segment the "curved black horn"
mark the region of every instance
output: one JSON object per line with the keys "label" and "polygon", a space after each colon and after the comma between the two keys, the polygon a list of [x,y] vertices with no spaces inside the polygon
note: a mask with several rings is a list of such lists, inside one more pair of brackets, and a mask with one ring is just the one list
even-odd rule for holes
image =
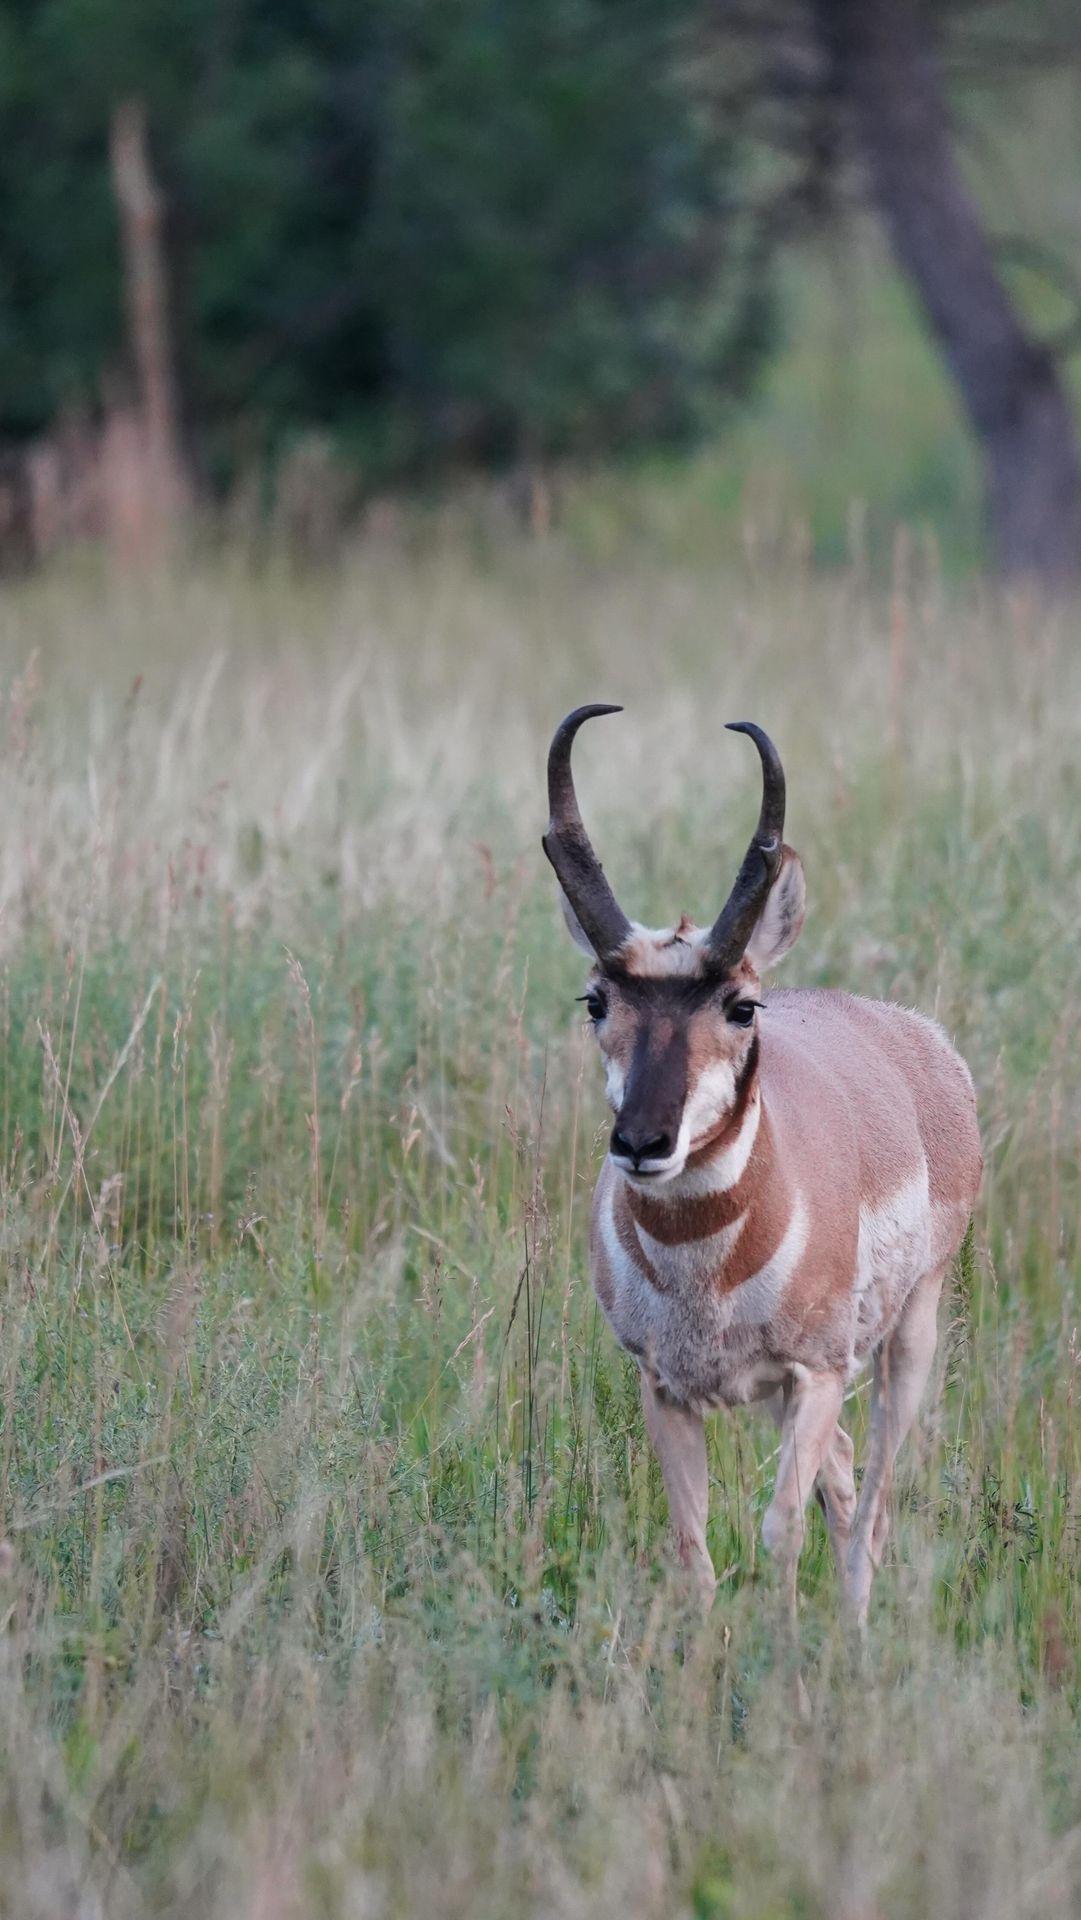
{"label": "curved black horn", "polygon": [[602,962],[615,956],[631,931],[630,923],[619,907],[586,833],[579,810],[571,770],[571,750],[578,728],[589,718],[623,711],[618,705],[592,704],[577,708],[565,718],[554,734],[548,758],[549,825],[541,843],[579,922]]}
{"label": "curved black horn", "polygon": [[780,758],[769,736],[753,722],[727,723],[730,730],[746,733],[753,740],[762,761],[763,796],[759,820],[731,893],[710,932],[707,946],[712,963],[718,970],[731,971],[742,958],[781,863],[785,809],[785,778]]}

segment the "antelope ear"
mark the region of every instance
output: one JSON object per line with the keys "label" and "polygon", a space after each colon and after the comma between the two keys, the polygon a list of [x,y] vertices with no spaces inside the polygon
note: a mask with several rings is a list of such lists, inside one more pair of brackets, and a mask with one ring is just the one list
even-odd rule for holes
{"label": "antelope ear", "polygon": [[563,918],[574,944],[584,952],[592,961],[596,961],[597,957],[595,950],[587,935],[582,927],[572,906],[562,887],[559,887],[559,897]]}
{"label": "antelope ear", "polygon": [[779,962],[795,943],[804,923],[806,904],[805,879],[801,859],[793,849],[785,845],[782,849],[782,863],[746,949],[746,957],[758,973],[763,973]]}

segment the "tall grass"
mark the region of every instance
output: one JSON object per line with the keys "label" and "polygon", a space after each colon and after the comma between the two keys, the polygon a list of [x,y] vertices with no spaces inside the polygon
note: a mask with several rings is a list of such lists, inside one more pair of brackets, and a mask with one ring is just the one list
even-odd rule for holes
{"label": "tall grass", "polygon": [[[692,1915],[696,1918],[1067,1915],[1081,1900],[1078,1619],[1078,944],[1081,673],[1070,612],[943,593],[923,554],[900,552],[893,594],[878,595],[856,568],[823,583],[792,554],[751,541],[738,567],[585,560],[558,540],[485,549],[455,533],[366,549],[321,582],[219,565],[137,584],[81,567],[9,591],[0,609],[0,933],[3,1526],[0,1554],[0,1903],[10,1916]],[[775,1442],[748,1417],[713,1423],[711,1548],[723,1579],[708,1630],[689,1621],[666,1570],[663,1495],[643,1437],[633,1375],[598,1318],[585,1274],[585,1230],[605,1115],[574,998],[581,981],[539,849],[546,738],[566,706],[591,697],[624,700],[627,713],[581,743],[581,794],[619,893],[644,918],[716,911],[754,813],[755,767],[720,722],[749,713],[776,733],[790,774],[790,836],[807,861],[813,912],[785,977],[889,995],[937,1013],[968,1055],[978,1084],[989,1168],[974,1232],[944,1313],[939,1365],[900,1489],[896,1549],[879,1582],[867,1670],[852,1671],[818,1518],[800,1571],[811,1727],[796,1728],[772,1646],[769,1572],[756,1544]]]}

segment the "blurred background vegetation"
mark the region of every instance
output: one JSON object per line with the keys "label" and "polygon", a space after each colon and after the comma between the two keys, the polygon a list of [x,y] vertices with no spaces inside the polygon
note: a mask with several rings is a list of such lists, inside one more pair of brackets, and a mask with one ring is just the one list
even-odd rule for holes
{"label": "blurred background vegetation", "polygon": [[[552,0],[543,8],[468,0],[1,0],[0,26],[0,554],[10,565],[88,533],[131,549],[153,544],[146,450],[171,469],[162,520],[193,500],[249,530],[280,512],[317,546],[392,493],[446,491],[468,473],[501,476],[525,517],[546,526],[586,470],[609,511],[615,471],[621,512],[685,543],[740,540],[746,521],[800,523],[822,559],[886,551],[897,524],[928,525],[955,570],[982,557],[985,468],[999,559],[1016,559],[995,518],[993,432],[1015,405],[1017,381],[996,362],[989,409],[965,376],[966,328],[984,351],[987,306],[1004,297],[1009,353],[1069,387],[1078,339],[1081,26],[1060,0],[860,9],[847,0]],[[944,102],[951,120],[921,207],[890,188],[890,151],[912,196]],[[1081,501],[1072,446],[1048,490],[1068,508],[1071,565]],[[1011,500],[1048,456],[1013,444],[1005,455]],[[958,227],[941,227],[931,199],[955,185],[971,197]],[[937,290],[918,257],[921,231],[948,280]],[[909,121],[874,108],[874,71]],[[1033,572],[1064,571],[1024,532]],[[975,247],[995,281],[962,285]],[[923,128],[912,104],[927,83]]]}

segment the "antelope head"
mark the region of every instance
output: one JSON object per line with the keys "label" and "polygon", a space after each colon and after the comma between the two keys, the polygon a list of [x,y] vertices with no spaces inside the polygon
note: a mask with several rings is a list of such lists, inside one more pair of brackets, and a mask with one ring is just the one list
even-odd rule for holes
{"label": "antelope head", "polygon": [[763,794],[759,820],[727,902],[711,926],[703,929],[684,915],[673,928],[651,931],[628,919],[615,898],[583,826],[571,773],[571,745],[584,720],[622,710],[610,705],[586,705],[569,714],[554,734],[548,758],[549,826],[541,844],[559,879],[564,915],[573,939],[594,961],[584,998],[604,1060],[607,1098],[615,1116],[609,1155],[626,1177],[639,1184],[672,1181],[734,1136],[757,1090],[761,975],[787,952],[802,930],[806,889],[800,857],[783,842],[785,779],[778,752],[764,731],[749,721],[729,724],[752,739],[762,760]]}

